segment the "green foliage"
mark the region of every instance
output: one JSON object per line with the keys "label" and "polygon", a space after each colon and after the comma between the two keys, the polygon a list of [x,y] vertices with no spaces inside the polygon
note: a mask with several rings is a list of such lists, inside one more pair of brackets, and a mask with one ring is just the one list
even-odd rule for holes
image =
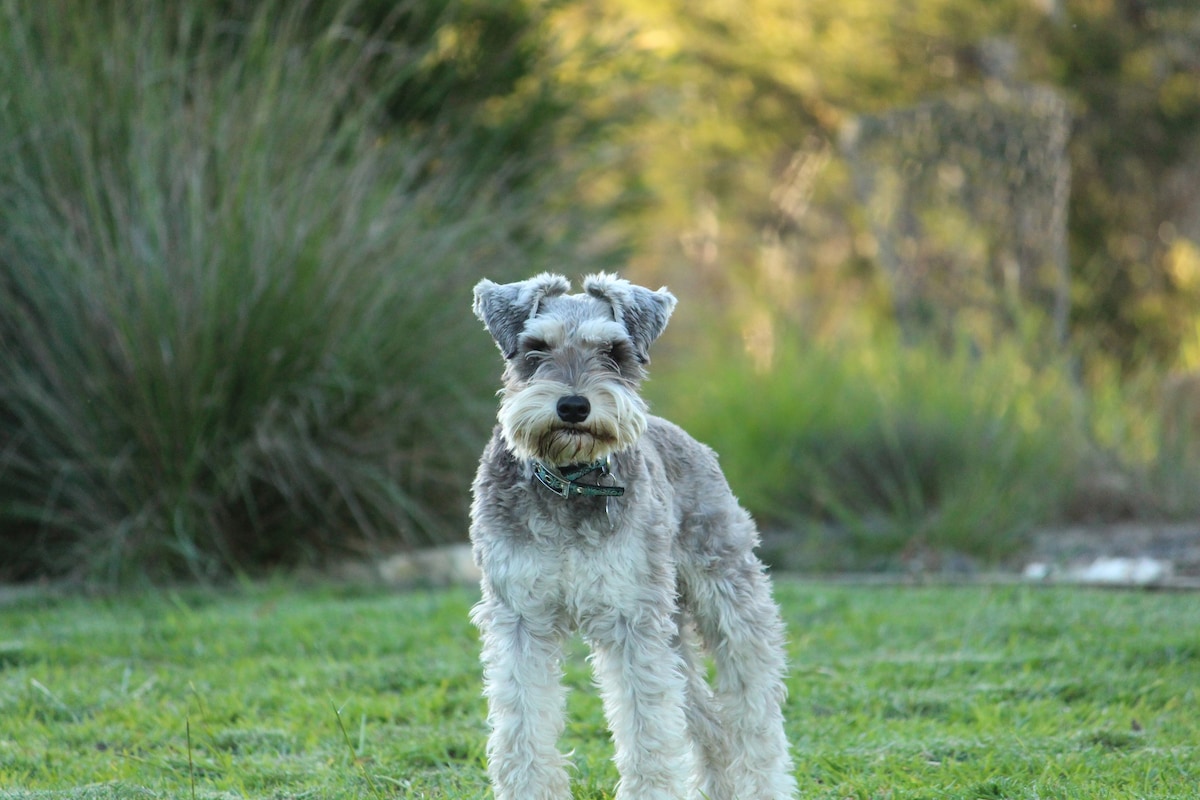
{"label": "green foliage", "polygon": [[1196,416],[1200,407],[1200,379],[1192,372],[1163,377],[1155,370],[1145,368],[1132,375],[1117,377],[1115,364],[1106,373],[1093,374],[1086,388],[1086,413],[1091,433],[1090,463],[1082,472],[1078,496],[1071,502],[1084,520],[1109,515],[1129,515],[1187,520],[1200,513],[1200,437]]}
{"label": "green foliage", "polygon": [[[1028,368],[1005,341],[976,358],[883,346],[830,356],[782,352],[770,379],[734,358],[687,364],[658,384],[671,399],[716,371],[732,380],[694,390],[707,407],[673,399],[663,407],[722,450],[749,505],[772,520],[831,522],[870,552],[889,553],[911,539],[995,555],[1010,548],[1021,530],[1056,513],[1084,437],[1133,475],[1137,509],[1181,514],[1191,501],[1192,451],[1145,445],[1143,431],[1105,451],[1104,431],[1137,428],[1156,402],[1127,402],[1118,383],[1140,360],[1195,367],[1200,271],[1196,147],[1200,131],[1193,4],[1179,3],[807,0],[538,2],[534,0],[276,0],[11,1],[0,4],[0,554],[0,579],[58,572],[117,581],[136,574],[209,576],[372,547],[385,538],[416,543],[463,533],[466,480],[490,417],[495,357],[466,310],[467,289],[477,277],[512,278],[549,267],[577,275],[628,254],[631,277],[670,283],[687,305],[705,307],[705,339],[752,339],[779,325],[823,341],[876,324],[896,305],[839,140],[849,120],[963,92],[1048,84],[1072,110],[1070,235],[1072,346],[1097,397],[1083,400],[1058,369]],[[930,260],[930,286],[951,269],[974,288],[979,264],[998,265],[990,223],[951,191],[920,226],[934,250],[963,260]],[[946,181],[1017,214],[1018,227],[1045,220],[1022,203],[937,161],[935,194]],[[1020,155],[989,165],[1010,173]]]}
{"label": "green foliage", "polygon": [[935,346],[904,346],[885,336],[866,344],[839,348],[781,346],[769,371],[756,370],[754,362],[738,352],[700,367],[685,361],[653,384],[657,408],[671,416],[719,452],[725,472],[743,503],[767,524],[834,523],[845,530],[858,553],[868,559],[893,556],[910,543],[993,558],[1012,552],[1032,526],[1054,517],[1070,489],[1074,467],[1084,440],[1075,392],[1062,369],[1031,370],[1015,349],[978,355],[963,347],[947,358]]}
{"label": "green foliage", "polygon": [[[220,593],[194,591],[105,598],[57,597],[31,592],[0,607],[0,799],[190,798],[193,781],[196,797],[473,798],[486,796],[485,745],[487,732],[476,637],[466,617],[477,593],[459,590],[401,595],[386,591],[273,585]],[[926,589],[839,587],[777,579],[776,590],[791,641],[786,720],[803,797],[984,798],[1186,798],[1200,782],[1196,704],[1200,630],[1192,596],[1019,587]],[[570,718],[561,746],[570,750],[575,797],[611,799],[616,781],[609,738],[581,646],[564,661]]]}
{"label": "green foliage", "polygon": [[[792,321],[808,322],[807,307],[785,291],[776,274],[820,275],[823,293],[814,304],[854,306],[855,279],[879,266],[836,144],[849,122],[861,114],[881,114],[963,94],[977,97],[996,85],[1050,87],[1071,109],[1069,229],[1073,344],[1085,355],[1084,367],[1114,357],[1126,371],[1147,357],[1161,367],[1176,362],[1200,304],[1200,281],[1194,260],[1181,263],[1178,251],[1200,243],[1197,145],[1200,139],[1200,85],[1195,74],[1200,6],[1176,0],[1047,2],[932,0],[882,4],[873,0],[749,0],[740,3],[612,0],[594,4],[564,4],[555,25],[572,33],[585,24],[592,37],[612,43],[615,55],[601,68],[581,69],[580,83],[601,74],[603,94],[641,114],[614,135],[628,155],[603,177],[648,197],[625,223],[639,237],[639,269],[678,283],[697,275],[712,294],[735,300],[726,309],[737,325],[762,308]],[[1015,164],[1024,145],[1009,142]]]}
{"label": "green foliage", "polygon": [[[567,111],[567,98],[560,93],[545,62],[549,59],[549,39],[544,29],[544,9],[523,0],[400,0],[307,0],[299,14],[274,0],[222,0],[208,6],[209,24],[227,30],[264,25],[306,47],[328,47],[332,44],[355,51],[354,93],[370,96],[382,128],[420,133],[438,138],[440,162],[451,164],[462,196],[499,181],[508,191],[538,179],[559,121]],[[186,19],[197,7],[193,0],[171,0],[166,4],[172,19]],[[215,31],[222,47],[236,56],[246,52],[243,40]]]}
{"label": "green foliage", "polygon": [[451,132],[381,125],[394,94],[371,88],[378,73],[410,67],[422,54],[387,48],[366,28],[349,37],[337,26],[314,32],[306,7],[261,2],[237,26],[207,15],[205,4],[51,4],[4,4],[0,49],[0,306],[0,578],[50,572],[115,581],[134,577],[209,576],[397,540],[414,543],[462,535],[467,479],[492,417],[493,353],[469,314],[469,287],[479,276],[510,277],[563,250],[529,240],[533,221],[552,217],[531,179],[523,190],[465,175],[479,164],[445,161],[448,150],[466,145]]}
{"label": "green foliage", "polygon": [[1044,77],[1063,87],[1075,101],[1078,117],[1072,141],[1073,192],[1070,211],[1075,319],[1081,346],[1092,356],[1116,356],[1124,370],[1136,369],[1142,359],[1172,366],[1200,308],[1200,288],[1191,272],[1177,269],[1172,249],[1180,245],[1194,247],[1200,237],[1196,224],[1196,147],[1200,139],[1200,84],[1196,79],[1198,9],[1194,4],[1160,0],[1148,3],[1067,3],[1062,20],[1030,29],[1025,41],[1032,47],[1042,46],[1035,57],[1044,65]]}

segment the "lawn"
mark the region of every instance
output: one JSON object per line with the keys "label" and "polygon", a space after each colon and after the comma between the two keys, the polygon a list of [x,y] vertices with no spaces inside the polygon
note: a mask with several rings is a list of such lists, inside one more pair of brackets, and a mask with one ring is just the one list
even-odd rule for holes
{"label": "lawn", "polygon": [[[477,798],[486,796],[484,765],[485,724],[474,632],[466,617],[476,593],[469,590],[399,593],[378,589],[283,582],[218,591],[184,590],[98,598],[24,593],[0,603],[0,798]],[[787,716],[803,798],[1195,798],[1200,788],[1200,606],[1195,595],[1010,587],[847,587],[785,579],[777,579],[777,593],[790,629],[792,666]],[[610,798],[615,779],[603,722],[580,646],[568,666],[571,720],[563,746],[574,749],[576,798]]]}

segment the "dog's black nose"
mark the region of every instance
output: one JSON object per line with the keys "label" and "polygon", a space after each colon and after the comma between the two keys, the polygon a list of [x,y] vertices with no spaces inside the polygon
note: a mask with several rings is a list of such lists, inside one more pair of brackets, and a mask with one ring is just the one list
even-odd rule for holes
{"label": "dog's black nose", "polygon": [[560,398],[557,402],[556,410],[560,419],[568,423],[580,423],[586,420],[590,412],[590,403],[586,397],[579,395],[568,395]]}

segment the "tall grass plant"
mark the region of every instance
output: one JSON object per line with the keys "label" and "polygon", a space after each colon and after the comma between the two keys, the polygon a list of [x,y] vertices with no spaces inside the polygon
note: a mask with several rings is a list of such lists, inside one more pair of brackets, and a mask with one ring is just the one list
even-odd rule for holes
{"label": "tall grass plant", "polygon": [[676,357],[677,367],[651,384],[657,408],[674,417],[717,450],[736,494],[768,526],[832,533],[855,555],[856,565],[891,565],[904,550],[913,548],[954,551],[994,560],[1013,552],[1033,525],[1055,515],[1072,489],[1076,466],[1086,439],[1080,415],[1080,397],[1063,368],[1032,369],[1017,349],[1002,347],[983,355],[964,346],[949,354],[934,346],[908,345],[883,334],[868,342],[831,347],[782,344],[768,371],[740,353],[707,360],[704,369]]}
{"label": "tall grass plant", "polygon": [[392,541],[418,543],[461,534],[466,480],[490,418],[490,351],[465,310],[474,278],[523,273],[536,248],[515,244],[544,210],[533,187],[499,196],[476,180],[469,194],[440,154],[453,144],[454,131],[417,135],[379,125],[380,76],[379,51],[390,53],[396,74],[418,55],[391,51],[334,23],[319,35],[300,34],[305,5],[266,2],[242,26],[222,26],[203,3],[166,5],[136,2],[82,3],[5,3],[0,14],[0,578],[50,573],[119,582],[138,576],[203,578]]}
{"label": "tall grass plant", "polygon": [[1200,512],[1200,401],[1200,373],[1193,371],[1167,372],[1156,366],[1146,366],[1123,376],[1111,365],[1099,365],[1090,375],[1085,387],[1093,446],[1089,474],[1075,504],[1083,518],[1116,512],[1151,519],[1194,519]]}

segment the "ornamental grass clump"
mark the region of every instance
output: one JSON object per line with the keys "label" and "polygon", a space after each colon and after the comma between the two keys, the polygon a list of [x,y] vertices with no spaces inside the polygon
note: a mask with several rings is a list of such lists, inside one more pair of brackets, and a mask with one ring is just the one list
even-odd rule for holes
{"label": "ornamental grass clump", "polygon": [[[714,378],[687,366],[650,389],[672,382],[657,403],[718,451],[735,493],[768,528],[826,533],[851,552],[841,563],[857,568],[895,567],[906,550],[930,548],[994,560],[1013,554],[1033,527],[1057,519],[1073,483],[1084,438],[1077,391],[1060,365],[1033,369],[1014,345],[978,355],[963,347],[949,354],[927,343],[905,344],[883,335],[865,345],[833,347],[789,345],[781,348],[772,371],[759,373],[747,358],[727,358]],[[810,569],[830,566],[823,551],[786,564]]]}
{"label": "ornamental grass clump", "polygon": [[116,582],[136,577],[209,577],[375,546],[379,541],[419,543],[461,533],[464,488],[490,413],[487,352],[464,305],[481,261],[491,274],[513,274],[527,267],[513,239],[529,226],[537,204],[516,190],[499,199],[482,181],[468,194],[439,153],[452,144],[381,123],[380,51],[402,62],[420,55],[389,51],[343,27],[299,35],[303,10],[268,2],[240,28],[216,24],[203,4],[83,4],[6,4],[0,12],[0,497],[0,578],[65,575]]}

